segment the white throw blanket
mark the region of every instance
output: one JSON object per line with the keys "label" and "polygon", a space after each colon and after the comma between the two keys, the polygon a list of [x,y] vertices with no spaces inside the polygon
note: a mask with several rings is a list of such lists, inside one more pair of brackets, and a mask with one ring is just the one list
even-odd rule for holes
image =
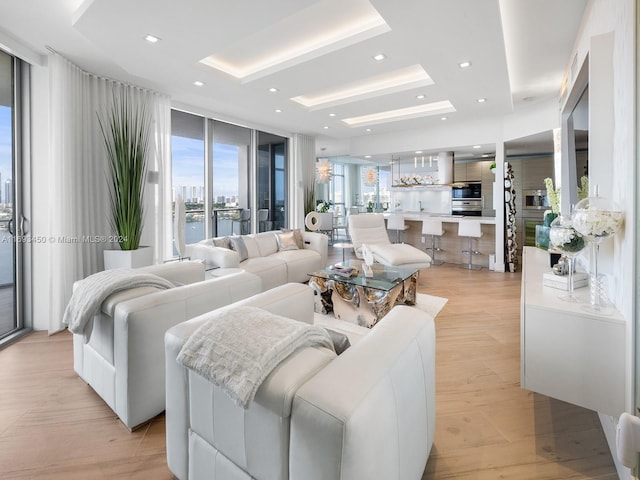
{"label": "white throw blanket", "polygon": [[246,409],[255,396],[257,390],[263,381],[281,361],[298,349],[309,346],[323,346],[333,350],[333,344],[327,331],[323,328],[276,315],[256,307],[235,307],[210,312],[205,323],[198,328],[185,343],[176,359],[179,363],[193,370],[224,390],[234,403]]}
{"label": "white throw blanket", "polygon": [[135,273],[128,269],[115,269],[99,272],[77,282],[76,287],[66,308],[62,322],[67,325],[69,330],[75,334],[82,334],[88,322],[99,309],[102,303],[109,295],[126,289],[149,286],[161,289],[168,289],[175,286],[169,281],[156,275],[145,273]]}

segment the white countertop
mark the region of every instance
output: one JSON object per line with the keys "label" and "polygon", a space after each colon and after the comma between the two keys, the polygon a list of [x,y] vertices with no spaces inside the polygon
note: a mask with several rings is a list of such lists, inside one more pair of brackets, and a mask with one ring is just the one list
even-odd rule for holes
{"label": "white countertop", "polygon": [[404,216],[406,221],[421,221],[426,218],[437,218],[446,223],[459,223],[461,219],[479,220],[481,224],[490,224],[495,225],[496,221],[495,217],[471,216],[450,215],[444,214],[432,214],[424,212],[406,211],[397,211],[393,212],[385,212],[384,214],[385,218],[392,214],[400,214]]}

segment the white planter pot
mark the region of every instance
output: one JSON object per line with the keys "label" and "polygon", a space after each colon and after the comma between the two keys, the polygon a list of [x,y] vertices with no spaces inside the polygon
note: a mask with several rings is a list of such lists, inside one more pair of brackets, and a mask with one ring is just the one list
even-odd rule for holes
{"label": "white planter pot", "polygon": [[153,250],[151,246],[142,246],[135,250],[104,250],[104,266],[105,270],[120,268],[135,268],[153,265]]}

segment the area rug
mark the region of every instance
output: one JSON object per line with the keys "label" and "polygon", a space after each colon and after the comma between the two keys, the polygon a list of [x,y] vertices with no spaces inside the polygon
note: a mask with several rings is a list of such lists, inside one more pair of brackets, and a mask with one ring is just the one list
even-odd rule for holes
{"label": "area rug", "polygon": [[416,293],[416,307],[419,308],[435,318],[445,305],[448,301],[448,299],[444,298],[421,293]]}

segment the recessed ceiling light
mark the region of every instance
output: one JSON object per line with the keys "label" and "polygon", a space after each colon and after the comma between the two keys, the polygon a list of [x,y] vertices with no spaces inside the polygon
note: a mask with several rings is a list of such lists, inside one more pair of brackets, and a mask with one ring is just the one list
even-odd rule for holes
{"label": "recessed ceiling light", "polygon": [[419,150],[414,152],[417,154],[421,154],[424,152],[420,150]]}
{"label": "recessed ceiling light", "polygon": [[460,68],[467,68],[471,66],[472,65],[470,61],[464,61],[458,64]]}
{"label": "recessed ceiling light", "polygon": [[150,34],[148,34],[145,36],[145,40],[151,43],[157,43],[160,39],[160,38]]}
{"label": "recessed ceiling light", "polygon": [[281,109],[277,109],[276,108],[275,113],[282,113],[282,110]]}
{"label": "recessed ceiling light", "polygon": [[380,53],[373,56],[373,59],[377,61],[381,61],[385,59],[387,57],[382,53]]}
{"label": "recessed ceiling light", "polygon": [[366,131],[366,132],[370,132],[373,130],[371,128],[367,128]]}
{"label": "recessed ceiling light", "polygon": [[331,117],[335,117],[337,115],[334,113],[329,113],[330,118]]}
{"label": "recessed ceiling light", "polygon": [[323,129],[329,129],[329,126],[323,126]]}
{"label": "recessed ceiling light", "polygon": [[485,98],[479,98],[478,100],[477,98],[477,103],[484,103],[488,100]]}
{"label": "recessed ceiling light", "polygon": [[444,121],[448,119],[448,117],[444,116],[440,118],[442,119],[440,120]]}
{"label": "recessed ceiling light", "polygon": [[276,88],[274,87],[270,87],[272,88],[269,88],[269,92],[274,93],[280,91]]}
{"label": "recessed ceiling light", "polygon": [[484,154],[483,153],[482,158],[487,158],[491,155],[487,154]]}
{"label": "recessed ceiling light", "polygon": [[478,149],[482,147],[479,145],[475,145],[471,148]]}
{"label": "recessed ceiling light", "polygon": [[204,86],[204,83],[200,81],[195,81],[192,83],[196,86],[200,87]]}
{"label": "recessed ceiling light", "polygon": [[425,97],[425,95],[424,94],[420,94],[415,97],[418,99],[424,99]]}
{"label": "recessed ceiling light", "polygon": [[365,155],[364,158],[367,159],[371,158],[371,155]]}

